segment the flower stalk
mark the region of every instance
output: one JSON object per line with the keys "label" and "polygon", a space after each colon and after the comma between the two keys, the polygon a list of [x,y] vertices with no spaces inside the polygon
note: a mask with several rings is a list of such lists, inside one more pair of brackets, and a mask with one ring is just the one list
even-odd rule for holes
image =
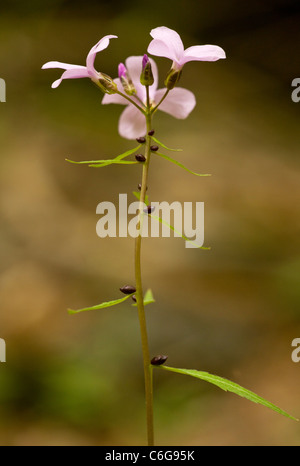
{"label": "flower stalk", "polygon": [[145,203],[148,176],[151,152],[151,136],[147,133],[151,132],[152,126],[152,118],[149,94],[149,87],[146,85],[147,91],[146,123],[147,131],[145,150],[145,154],[146,160],[143,166],[142,179],[140,193],[139,216],[138,228],[139,233],[135,241],[135,263],[136,297],[141,336],[144,372],[145,393],[147,424],[147,434],[148,446],[154,446],[154,441],[153,405],[153,395],[152,368],[150,362],[150,358],[146,319],[143,298],[142,273],[141,266],[142,227],[144,214],[143,211]]}

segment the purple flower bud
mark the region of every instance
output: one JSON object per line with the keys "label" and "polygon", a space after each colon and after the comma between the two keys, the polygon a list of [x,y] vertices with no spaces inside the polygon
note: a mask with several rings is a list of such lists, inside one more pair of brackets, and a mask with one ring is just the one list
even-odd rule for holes
{"label": "purple flower bud", "polygon": [[118,67],[118,75],[121,80],[122,76],[124,78],[126,78],[127,72],[127,70],[124,64],[122,63],[120,63]]}
{"label": "purple flower bud", "polygon": [[148,58],[147,54],[144,54],[142,62],[142,66],[143,70],[144,70],[146,66],[149,62],[149,56]]}
{"label": "purple flower bud", "polygon": [[140,77],[140,81],[142,85],[146,86],[150,86],[154,83],[154,79],[150,60],[146,54],[143,56],[142,63],[142,72]]}
{"label": "purple flower bud", "polygon": [[124,89],[127,95],[134,95],[136,94],[136,90],[134,85],[128,73],[127,69],[123,63],[118,64],[118,75]]}

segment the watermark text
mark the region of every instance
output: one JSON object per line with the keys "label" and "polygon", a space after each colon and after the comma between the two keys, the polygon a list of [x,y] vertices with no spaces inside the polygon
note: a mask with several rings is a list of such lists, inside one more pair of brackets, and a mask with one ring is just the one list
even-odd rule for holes
{"label": "watermark text", "polygon": [[292,82],[292,87],[294,87],[295,88],[292,93],[291,96],[293,102],[295,103],[299,103],[300,101],[300,78],[294,78]]}
{"label": "watermark text", "polygon": [[6,361],[6,343],[4,339],[0,338],[0,363],[5,363]]}
{"label": "watermark text", "polygon": [[296,338],[294,339],[293,340],[291,346],[296,348],[292,351],[291,357],[293,362],[297,363],[300,362],[300,338]]}
{"label": "watermark text", "polygon": [[0,78],[0,102],[6,102],[6,83],[4,79]]}
{"label": "watermark text", "polygon": [[117,208],[112,202],[100,202],[95,212],[101,216],[97,223],[96,230],[98,237],[102,238],[109,237],[130,237],[135,238],[140,235],[143,237],[150,237],[155,238],[172,236],[185,238],[185,248],[198,248],[203,246],[204,240],[204,202],[184,202],[183,204],[177,201],[170,203],[165,201],[161,202],[151,202],[150,206],[144,204],[141,225],[139,221],[140,201],[133,202],[128,205],[127,198],[127,194],[119,194],[119,204]]}

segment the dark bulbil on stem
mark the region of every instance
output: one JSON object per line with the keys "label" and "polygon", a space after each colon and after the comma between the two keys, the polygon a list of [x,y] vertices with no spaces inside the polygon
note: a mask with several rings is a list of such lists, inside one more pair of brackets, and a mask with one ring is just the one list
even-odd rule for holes
{"label": "dark bulbil on stem", "polygon": [[154,152],[158,151],[159,147],[156,145],[152,145],[150,148],[152,152]]}
{"label": "dark bulbil on stem", "polygon": [[148,132],[148,134],[149,136],[153,136],[155,134],[155,130],[152,130]]}
{"label": "dark bulbil on stem", "polygon": [[[140,182],[138,185],[138,190],[141,191],[142,185]],[[146,186],[146,192],[148,190],[148,186]]]}
{"label": "dark bulbil on stem", "polygon": [[144,162],[146,161],[146,157],[142,154],[137,154],[135,157],[138,162]]}
{"label": "dark bulbil on stem", "polygon": [[135,293],[136,292],[136,288],[134,286],[128,285],[126,285],[122,287],[121,286],[120,291],[123,293],[128,295],[129,294]]}
{"label": "dark bulbil on stem", "polygon": [[161,365],[165,363],[168,358],[168,356],[164,355],[160,355],[153,357],[151,361],[151,364],[154,365]]}
{"label": "dark bulbil on stem", "polygon": [[144,144],[146,142],[146,138],[144,137],[140,137],[136,139],[137,142],[141,144]]}
{"label": "dark bulbil on stem", "polygon": [[151,214],[155,209],[155,207],[153,206],[146,206],[148,207],[144,209],[144,213],[149,214]]}

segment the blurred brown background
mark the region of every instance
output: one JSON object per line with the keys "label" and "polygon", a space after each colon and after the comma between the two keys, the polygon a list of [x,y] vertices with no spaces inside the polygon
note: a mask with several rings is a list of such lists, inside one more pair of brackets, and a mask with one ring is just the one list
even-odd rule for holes
{"label": "blurred brown background", "polygon": [[[205,201],[205,243],[213,248],[209,252],[185,248],[182,239],[145,239],[143,247],[144,285],[152,288],[157,303],[147,308],[151,354],[169,354],[169,366],[201,369],[232,379],[266,398],[300,418],[300,364],[291,362],[292,340],[300,336],[299,283],[299,145],[300,105],[291,101],[291,81],[300,75],[299,2],[284,0],[240,2],[236,0],[124,2],[64,0],[30,1],[0,0],[0,77],[7,81],[7,102],[0,104],[1,165],[0,180],[0,337],[7,341],[7,363],[0,366],[0,445],[139,445],[145,443],[145,421],[142,364],[137,314],[130,304],[69,317],[66,310],[120,297],[119,287],[134,280],[132,239],[99,239],[96,235],[96,205],[102,201],[117,201],[119,193],[132,193],[140,179],[140,166],[107,167],[100,170],[67,164],[65,158],[79,160],[112,157],[134,146],[116,133],[121,106],[101,106],[101,95],[88,80],[67,80],[55,91],[49,85],[61,75],[59,70],[41,71],[41,66],[50,59],[83,65],[89,48],[107,33],[119,35],[97,58],[96,68],[116,77],[118,63],[129,55],[144,55],[150,40],[149,30],[162,24],[179,31],[186,46],[209,43],[224,47],[228,59],[213,63],[188,63],[180,84],[196,93],[198,107],[182,122],[162,113],[156,114],[156,136],[168,145],[185,149],[176,157],[193,170],[214,175],[209,178],[196,178],[163,160],[153,159],[149,183],[151,200]],[[157,445],[300,445],[300,424],[200,381],[161,371],[155,373],[155,422]],[[171,62],[157,58],[162,83]]]}

